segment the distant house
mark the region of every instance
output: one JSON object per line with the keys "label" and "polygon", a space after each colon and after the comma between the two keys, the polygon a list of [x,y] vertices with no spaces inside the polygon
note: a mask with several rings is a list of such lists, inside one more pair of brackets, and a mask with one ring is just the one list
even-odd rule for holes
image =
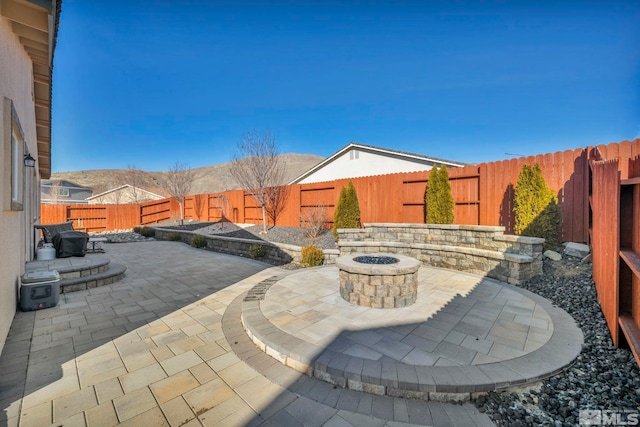
{"label": "distant house", "polygon": [[423,171],[429,170],[435,165],[443,165],[447,167],[462,167],[465,163],[428,156],[361,144],[352,142],[337,152],[293,180],[289,184],[301,184],[330,181],[335,180],[396,173]]}
{"label": "distant house", "polygon": [[159,200],[167,197],[154,192],[127,184],[125,184],[90,197],[87,200],[89,204],[125,204],[138,203],[155,200]]}
{"label": "distant house", "polygon": [[[1,353],[17,307],[20,278],[25,272],[26,263],[34,259],[36,232],[34,228],[40,217],[40,179],[49,179],[51,172],[51,104],[53,57],[55,49],[60,11],[60,1],[52,0],[0,0],[0,174],[2,178],[0,182],[0,236],[0,347]],[[3,367],[2,376],[7,375]]]}
{"label": "distant house", "polygon": [[89,202],[86,200],[94,194],[91,188],[81,186],[72,182],[64,180],[42,180],[41,185],[41,203],[46,204],[85,204]]}

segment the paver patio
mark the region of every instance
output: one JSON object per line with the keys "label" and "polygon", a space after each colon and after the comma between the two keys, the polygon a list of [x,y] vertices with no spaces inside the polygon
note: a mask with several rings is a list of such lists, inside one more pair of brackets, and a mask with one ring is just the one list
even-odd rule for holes
{"label": "paver patio", "polygon": [[239,325],[241,306],[231,304],[245,292],[275,275],[288,275],[287,271],[255,261],[191,248],[180,242],[148,242],[105,245],[107,257],[128,267],[124,280],[107,286],[62,295],[58,307],[38,311],[17,313],[0,360],[0,423],[15,426],[65,425],[70,426],[133,425],[139,426],[177,425],[329,425],[491,425],[489,419],[471,404],[457,405],[381,396],[336,387],[294,371],[257,349]]}

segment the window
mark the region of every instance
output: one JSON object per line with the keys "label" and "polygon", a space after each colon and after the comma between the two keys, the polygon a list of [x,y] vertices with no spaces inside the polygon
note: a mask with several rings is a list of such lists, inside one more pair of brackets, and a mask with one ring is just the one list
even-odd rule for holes
{"label": "window", "polygon": [[58,196],[69,197],[70,193],[68,188],[58,188]]}
{"label": "window", "polygon": [[357,160],[359,157],[359,151],[357,150],[351,150],[350,153],[350,160]]}
{"label": "window", "polygon": [[4,202],[5,209],[10,210],[23,210],[24,187],[25,183],[24,160],[25,146],[24,135],[15,109],[11,100],[4,98],[4,105],[8,120],[5,120],[5,124],[9,124],[8,128],[9,134],[5,142],[5,166],[9,176],[5,175],[11,191],[7,191],[7,196]]}

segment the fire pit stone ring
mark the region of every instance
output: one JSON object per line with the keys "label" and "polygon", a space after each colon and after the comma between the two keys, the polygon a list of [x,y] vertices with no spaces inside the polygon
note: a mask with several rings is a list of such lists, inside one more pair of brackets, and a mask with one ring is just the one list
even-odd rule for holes
{"label": "fire pit stone ring", "polygon": [[373,254],[352,254],[336,258],[335,263],[339,270],[340,292],[342,298],[349,303],[361,306],[375,308],[397,308],[409,306],[415,302],[417,298],[418,270],[421,262],[405,255],[379,253]]}

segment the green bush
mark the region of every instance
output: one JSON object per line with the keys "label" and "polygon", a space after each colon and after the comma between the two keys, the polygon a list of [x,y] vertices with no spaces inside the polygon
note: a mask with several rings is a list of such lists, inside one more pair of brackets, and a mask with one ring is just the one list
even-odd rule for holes
{"label": "green bush", "polygon": [[262,259],[266,254],[266,250],[264,246],[259,244],[252,244],[249,249],[249,253],[252,259]]}
{"label": "green bush", "polygon": [[147,237],[155,237],[155,228],[145,226],[141,228],[140,233],[142,236]]}
{"label": "green bush", "polygon": [[312,244],[307,244],[302,248],[301,253],[301,262],[304,267],[310,267],[319,266],[323,264],[324,259],[324,255],[322,249]]}
{"label": "green bush", "polygon": [[540,166],[536,163],[535,166],[524,165],[520,173],[515,190],[514,197],[515,232],[520,235],[545,238],[545,248],[555,249],[559,242],[559,229],[561,222],[561,213],[555,192],[548,187],[544,179]]}
{"label": "green bush", "polygon": [[194,235],[191,242],[191,246],[195,247],[196,248],[203,248],[207,246],[207,240],[205,236],[199,234],[195,234],[197,235]]}
{"label": "green bush", "polygon": [[134,227],[133,228],[133,232],[140,234],[141,230],[142,230],[142,226],[136,226]]}
{"label": "green bush", "polygon": [[425,220],[426,224],[452,224],[454,221],[454,207],[455,205],[451,190],[447,168],[442,165],[439,169],[436,165],[430,172],[425,194],[425,209],[426,213]]}
{"label": "green bush", "polygon": [[167,240],[172,241],[181,241],[181,237],[180,233],[174,231],[167,233]]}
{"label": "green bush", "polygon": [[334,214],[333,234],[337,242],[338,236],[337,230],[344,228],[360,228],[360,210],[356,190],[352,182],[350,181],[347,188],[343,187],[341,190],[338,202]]}

